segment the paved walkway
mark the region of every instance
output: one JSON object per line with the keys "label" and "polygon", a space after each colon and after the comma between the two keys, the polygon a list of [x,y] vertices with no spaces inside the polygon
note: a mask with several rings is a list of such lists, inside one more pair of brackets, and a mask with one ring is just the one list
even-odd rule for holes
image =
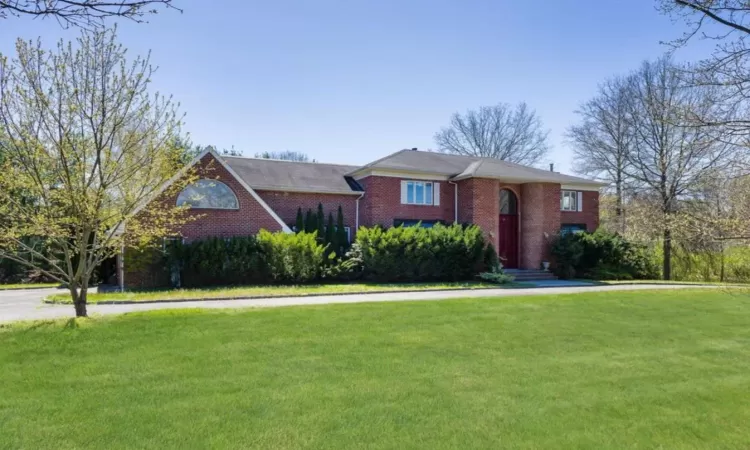
{"label": "paved walkway", "polygon": [[[645,285],[590,286],[586,287],[562,287],[510,289],[469,290],[367,294],[356,294],[308,297],[292,297],[215,301],[195,301],[175,303],[162,303],[111,305],[89,305],[88,310],[90,315],[113,314],[162,309],[197,308],[220,308],[277,307],[299,305],[315,305],[348,303],[441,300],[460,298],[494,297],[565,294],[585,292],[610,291],[626,291],[650,289],[673,289],[696,288],[702,286],[678,285]],[[0,291],[0,323],[21,320],[30,320],[72,317],[74,314],[73,305],[48,305],[40,302],[44,297],[58,290],[52,289]]]}

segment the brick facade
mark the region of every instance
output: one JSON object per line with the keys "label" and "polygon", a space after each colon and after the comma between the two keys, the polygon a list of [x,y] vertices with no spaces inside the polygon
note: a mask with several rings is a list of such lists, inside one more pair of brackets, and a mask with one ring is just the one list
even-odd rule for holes
{"label": "brick facade", "polygon": [[440,220],[451,224],[454,220],[454,186],[443,180],[416,180],[420,181],[430,181],[440,184],[440,205],[407,205],[401,204],[401,180],[409,180],[409,178],[403,178],[379,176],[369,176],[356,181],[364,187],[365,194],[360,205],[360,224],[365,226],[380,225],[389,227],[393,225],[395,219],[420,220]]}
{"label": "brick facade", "polygon": [[560,224],[585,224],[587,231],[594,231],[598,228],[599,222],[599,193],[592,191],[584,191],[582,194],[583,206],[582,211],[578,212],[561,211]]}
{"label": "brick facade", "polygon": [[[453,224],[455,217],[455,190],[458,186],[458,223],[476,223],[483,231],[488,241],[498,248],[499,206],[500,189],[509,189],[516,195],[518,207],[518,243],[519,267],[525,269],[538,269],[543,261],[549,260],[548,248],[551,238],[558,233],[562,224],[585,224],[588,231],[594,231],[599,225],[599,194],[595,191],[583,191],[583,212],[561,212],[560,207],[561,184],[547,183],[507,184],[494,179],[471,178],[452,183],[442,179],[422,180],[439,184],[440,205],[401,205],[401,182],[410,178],[403,178],[371,175],[357,180],[365,191],[359,203],[359,225],[364,226],[392,226],[395,220],[437,220]],[[199,217],[187,223],[178,231],[187,241],[215,236],[227,237],[257,234],[258,230],[280,231],[283,227],[262,204],[209,153],[198,164],[197,169],[200,177],[220,180],[234,192],[239,202],[239,210],[197,209],[189,213]],[[339,204],[343,210],[345,225],[351,228],[353,239],[355,231],[357,199],[363,194],[326,194],[257,190],[256,194],[287,225],[294,226],[298,208],[316,210],[321,202],[327,216],[330,211],[336,217]],[[169,276],[152,268],[134,270],[126,264],[125,282],[130,287],[164,286]],[[176,197],[156,200],[174,205]]]}
{"label": "brick facade", "polygon": [[316,213],[319,204],[323,205],[324,212],[326,216],[326,221],[329,212],[333,213],[334,221],[337,219],[338,207],[341,206],[344,219],[344,225],[352,228],[352,239],[354,234],[354,229],[356,221],[356,201],[359,195],[302,193],[294,192],[268,191],[257,190],[258,195],[270,206],[285,223],[291,227],[295,224],[298,208],[302,208],[303,214],[309,209]]}
{"label": "brick facade", "polygon": [[522,199],[520,203],[521,219],[521,234],[520,238],[521,244],[520,264],[522,269],[539,269],[542,262],[549,259],[549,253],[548,249],[551,238],[559,232],[561,223],[560,198],[560,185],[547,183],[526,183],[521,185],[521,195]]}

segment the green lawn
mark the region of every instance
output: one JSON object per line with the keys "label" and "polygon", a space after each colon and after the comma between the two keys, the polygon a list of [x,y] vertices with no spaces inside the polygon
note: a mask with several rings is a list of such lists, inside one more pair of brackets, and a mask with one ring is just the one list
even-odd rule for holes
{"label": "green lawn", "polygon": [[0,284],[0,290],[21,289],[32,289],[45,288],[56,287],[60,285],[60,283],[18,283],[16,284]]}
{"label": "green lawn", "polygon": [[575,295],[300,307],[238,311],[167,311],[79,321],[17,325],[0,329],[0,448],[269,448],[372,449],[513,448],[605,449],[620,448],[748,448],[750,432],[750,294],[706,289],[698,290],[591,293]]}
{"label": "green lawn", "polygon": [[[363,293],[383,291],[406,291],[472,289],[487,288],[517,287],[521,284],[498,285],[489,283],[469,282],[459,282],[457,283],[419,283],[387,284],[363,283],[311,285],[222,287],[218,288],[160,290],[102,293],[89,293],[87,299],[91,303],[126,301],[131,302],[143,302],[159,300],[167,300],[239,298],[259,298],[293,296],[357,293]],[[69,294],[62,293],[48,296],[46,302],[72,304]]]}

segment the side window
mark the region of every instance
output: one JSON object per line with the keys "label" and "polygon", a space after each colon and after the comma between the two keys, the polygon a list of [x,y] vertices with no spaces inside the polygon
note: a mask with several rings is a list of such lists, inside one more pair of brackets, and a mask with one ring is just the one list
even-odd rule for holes
{"label": "side window", "polygon": [[582,192],[566,190],[561,190],[561,211],[582,211]]}

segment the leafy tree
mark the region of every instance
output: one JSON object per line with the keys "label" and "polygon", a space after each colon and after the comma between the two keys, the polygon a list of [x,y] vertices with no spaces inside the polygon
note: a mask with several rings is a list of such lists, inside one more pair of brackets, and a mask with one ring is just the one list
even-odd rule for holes
{"label": "leafy tree", "polygon": [[337,245],[336,249],[339,256],[343,256],[349,245],[348,239],[344,224],[344,218],[343,211],[341,205],[339,205],[338,210],[337,217],[336,236],[336,243]]}
{"label": "leafy tree", "polygon": [[120,0],[116,1],[108,0],[0,0],[0,20],[12,16],[19,17],[23,16],[38,17],[54,17],[63,27],[76,26],[87,28],[99,28],[107,17],[124,18],[137,22],[143,22],[146,14],[157,14],[156,6],[182,11],[172,6],[172,0]]}
{"label": "leafy tree", "polygon": [[305,231],[305,223],[304,218],[301,207],[299,208],[298,209],[295,224],[296,232],[301,232]]}
{"label": "leafy tree", "polygon": [[328,244],[328,249],[329,253],[335,252],[337,247],[336,237],[334,225],[334,220],[333,216],[331,212],[329,212],[328,220],[325,232],[325,243]]}
{"label": "leafy tree", "polygon": [[323,241],[326,235],[325,230],[325,217],[323,207],[320,202],[317,209],[317,214],[315,215],[316,221],[316,229],[318,233],[317,235],[319,240]]}
{"label": "leafy tree", "polygon": [[[310,161],[309,157],[305,154],[300,152],[290,151],[284,151],[280,152],[266,152],[256,153],[255,156],[256,158],[269,159],[282,160],[302,162],[306,162]],[[312,162],[316,162],[313,159]]]}
{"label": "leafy tree", "polygon": [[315,232],[317,229],[317,219],[313,214],[313,213],[309,208],[308,210],[305,219],[305,226],[304,228],[305,232],[310,233]]}
{"label": "leafy tree", "polygon": [[501,103],[496,105],[481,107],[477,110],[471,110],[462,115],[458,113],[454,114],[449,125],[436,133],[435,140],[441,152],[469,156],[495,158],[525,165],[539,164],[549,149],[548,137],[549,131],[545,130],[538,115],[524,103],[520,103],[514,108],[507,104]]}
{"label": "leafy tree", "polygon": [[[17,41],[15,60],[0,54],[0,131],[3,158],[0,177],[0,257],[14,260],[67,285],[78,316],[87,316],[87,292],[95,269],[105,260],[118,254],[123,247],[143,245],[167,234],[186,220],[181,207],[149,208],[136,214],[182,166],[183,148],[176,146],[180,120],[171,101],[148,90],[153,70],[147,58],[126,59],[126,50],[116,42],[116,32],[104,30],[83,33],[76,44],[60,42],[56,51],[45,50],[39,42]],[[182,182],[191,182],[187,175],[169,188],[176,191]],[[29,238],[41,242],[41,246],[29,245]]]}

